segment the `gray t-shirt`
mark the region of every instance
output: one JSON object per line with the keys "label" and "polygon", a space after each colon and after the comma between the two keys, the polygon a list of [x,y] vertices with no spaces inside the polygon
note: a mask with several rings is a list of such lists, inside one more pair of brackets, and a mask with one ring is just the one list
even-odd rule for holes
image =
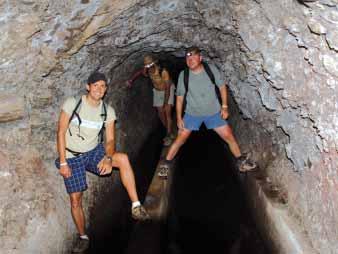
{"label": "gray t-shirt", "polygon": [[[215,90],[215,85],[211,81],[205,70],[198,74],[194,74],[193,72],[189,71],[189,79],[188,92],[186,98],[186,104],[185,113],[196,116],[206,116],[213,115],[220,111],[220,105]],[[182,71],[179,76],[176,94],[178,96],[185,96],[184,75],[184,71]],[[209,65],[215,77],[216,85],[219,87],[226,83],[222,80],[221,81],[220,73],[216,67],[212,65]]]}

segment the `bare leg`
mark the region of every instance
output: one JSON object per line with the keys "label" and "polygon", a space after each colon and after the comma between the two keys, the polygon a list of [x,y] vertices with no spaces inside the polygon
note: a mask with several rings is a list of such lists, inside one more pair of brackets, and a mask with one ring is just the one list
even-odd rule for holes
{"label": "bare leg", "polygon": [[172,133],[172,109],[173,105],[168,104],[164,106],[165,115],[166,125],[167,133],[170,134]]}
{"label": "bare leg", "polygon": [[126,189],[130,198],[132,202],[138,201],[138,196],[136,190],[135,178],[129,159],[127,155],[123,153],[115,153],[112,158],[112,166],[115,167],[119,168],[122,183]]}
{"label": "bare leg", "polygon": [[229,145],[230,150],[234,156],[235,157],[237,158],[241,156],[241,152],[238,144],[235,138],[229,125],[223,125],[225,126],[218,127],[213,130]]}
{"label": "bare leg", "polygon": [[72,217],[78,231],[78,232],[80,235],[84,235],[85,233],[85,218],[82,205],[82,199],[83,193],[81,192],[70,193],[71,211]]}
{"label": "bare leg", "polygon": [[156,107],[158,112],[158,116],[159,116],[161,122],[165,128],[167,128],[166,119],[164,107]]}
{"label": "bare leg", "polygon": [[167,160],[172,160],[175,156],[179,150],[180,148],[186,141],[190,135],[191,133],[191,131],[187,129],[182,129],[184,130],[179,130],[178,135],[175,140],[170,147],[168,153],[166,157]]}

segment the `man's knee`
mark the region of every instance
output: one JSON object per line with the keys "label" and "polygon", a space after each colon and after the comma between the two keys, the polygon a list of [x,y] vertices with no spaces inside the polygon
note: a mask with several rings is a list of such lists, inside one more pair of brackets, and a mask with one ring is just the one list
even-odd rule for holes
{"label": "man's knee", "polygon": [[72,209],[77,209],[82,207],[82,195],[76,194],[70,194],[70,198],[71,206]]}
{"label": "man's knee", "polygon": [[179,131],[178,135],[175,141],[178,145],[183,145],[187,140],[190,135],[191,132],[186,130],[182,130],[184,131]]}
{"label": "man's knee", "polygon": [[222,135],[221,136],[227,141],[232,141],[234,138],[231,128],[227,125],[226,127],[225,125],[223,129],[222,127],[221,133],[222,131]]}
{"label": "man's knee", "polygon": [[120,166],[129,162],[129,159],[127,154],[123,153],[115,153],[113,157],[113,161]]}
{"label": "man's knee", "polygon": [[224,132],[224,138],[228,140],[229,140],[233,139],[233,135],[231,131],[227,130]]}

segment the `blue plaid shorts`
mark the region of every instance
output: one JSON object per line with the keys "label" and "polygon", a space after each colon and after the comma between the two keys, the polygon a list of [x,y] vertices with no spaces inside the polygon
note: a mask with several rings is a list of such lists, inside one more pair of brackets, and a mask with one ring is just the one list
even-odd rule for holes
{"label": "blue plaid shorts", "polygon": [[[100,143],[93,149],[76,157],[71,158],[66,160],[73,174],[68,178],[64,178],[64,182],[66,187],[67,193],[81,192],[86,190],[88,188],[86,180],[86,171],[90,172],[97,175],[101,175],[96,165],[101,161],[105,154],[105,150],[103,145],[104,144]],[[55,164],[58,169],[60,168],[59,158],[55,159]]]}

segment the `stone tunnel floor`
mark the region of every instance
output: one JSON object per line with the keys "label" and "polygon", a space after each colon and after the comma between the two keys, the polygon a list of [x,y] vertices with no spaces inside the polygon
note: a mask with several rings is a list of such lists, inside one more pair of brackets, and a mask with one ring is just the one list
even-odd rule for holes
{"label": "stone tunnel floor", "polygon": [[[173,177],[172,191],[170,200],[171,206],[167,222],[163,223],[157,222],[149,222],[136,225],[142,227],[141,233],[133,234],[132,238],[138,238],[132,247],[128,245],[134,223],[129,217],[116,229],[91,247],[90,253],[125,253],[130,254],[143,253],[152,254],[201,253],[205,252],[211,253],[247,254],[252,253],[267,254],[264,244],[255,228],[250,212],[247,208],[244,194],[240,188],[240,184],[231,163],[230,155],[225,152],[225,145],[213,131],[208,131],[202,128],[200,132],[194,132],[181,150],[178,161],[178,166]],[[152,174],[155,170],[157,161],[159,157],[159,152],[147,151],[147,154],[142,154],[143,162],[148,161],[148,165],[142,166],[152,167]],[[136,175],[141,188],[141,197],[144,198],[152,176]],[[151,138],[149,147],[161,146],[159,134],[154,134]],[[127,206],[125,213],[130,213]],[[161,147],[155,150],[161,151]]]}

